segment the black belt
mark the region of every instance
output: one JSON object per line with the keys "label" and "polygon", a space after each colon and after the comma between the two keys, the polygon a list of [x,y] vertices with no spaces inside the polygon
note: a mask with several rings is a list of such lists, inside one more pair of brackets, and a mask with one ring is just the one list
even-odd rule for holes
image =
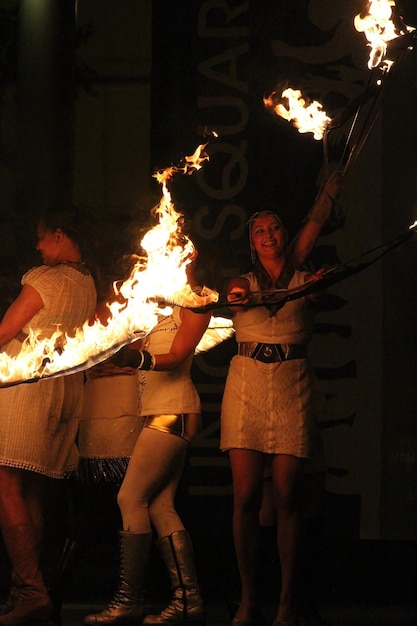
{"label": "black belt", "polygon": [[265,363],[269,363],[280,362],[292,359],[297,359],[306,358],[307,354],[306,346],[302,344],[277,344],[267,343],[245,342],[238,342],[238,354],[242,356],[246,356]]}

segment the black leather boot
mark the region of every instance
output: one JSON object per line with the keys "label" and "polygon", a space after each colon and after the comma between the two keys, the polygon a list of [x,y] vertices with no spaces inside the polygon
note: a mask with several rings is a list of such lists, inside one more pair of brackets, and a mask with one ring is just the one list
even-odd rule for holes
{"label": "black leather boot", "polygon": [[160,539],[159,545],[161,553],[167,567],[171,583],[172,595],[170,604],[158,615],[147,615],[141,623],[148,626],[155,625],[185,624],[189,626],[201,626],[205,621],[205,611],[197,580],[192,543],[186,530],[176,532]]}
{"label": "black leather boot", "polygon": [[152,533],[139,534],[120,531],[120,572],[119,587],[113,598],[100,613],[88,615],[83,619],[83,624],[88,626],[101,625],[105,626],[109,625],[126,626],[140,623],[144,615],[144,597],[143,590],[144,580],[152,538]]}

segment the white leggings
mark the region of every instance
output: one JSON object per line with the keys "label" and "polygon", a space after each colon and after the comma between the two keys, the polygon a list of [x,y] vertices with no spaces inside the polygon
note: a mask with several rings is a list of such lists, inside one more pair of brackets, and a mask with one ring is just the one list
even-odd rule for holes
{"label": "white leggings", "polygon": [[183,470],[186,452],[188,445],[187,441],[179,436],[150,428],[144,427],[138,438],[131,456],[126,473],[117,498],[122,517],[124,530],[136,533],[148,533],[154,527],[159,537],[164,537],[185,528],[174,507],[174,499]]}

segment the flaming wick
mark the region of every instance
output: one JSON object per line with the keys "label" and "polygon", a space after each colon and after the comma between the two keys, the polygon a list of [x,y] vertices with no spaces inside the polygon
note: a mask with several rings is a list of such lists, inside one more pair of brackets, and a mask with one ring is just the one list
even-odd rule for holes
{"label": "flaming wick", "polygon": [[362,107],[367,97],[371,82],[378,68],[382,75],[374,82],[378,89],[375,93],[373,103],[363,124],[362,129],[352,147],[342,172],[344,177],[359,155],[374,125],[382,107],[382,96],[385,78],[393,73],[394,61],[385,58],[388,43],[401,40],[402,48],[402,53],[395,67],[397,68],[406,55],[412,48],[410,41],[415,35],[415,28],[407,26],[400,17],[401,29],[398,31],[392,19],[392,8],[396,6],[394,0],[369,0],[366,11],[355,16],[354,21],[355,28],[360,32],[364,32],[371,49],[368,65],[371,73],[361,101],[358,107],[349,132],[340,164],[344,161],[348,145],[350,141]]}
{"label": "flaming wick", "polygon": [[406,25],[402,21],[402,28],[398,31],[392,19],[392,7],[396,7],[394,0],[369,0],[366,11],[355,16],[354,23],[356,30],[364,33],[368,41],[368,45],[371,49],[367,67],[372,70],[380,65],[386,55],[388,42],[412,32],[415,29]]}
{"label": "flaming wick", "polygon": [[[281,96],[277,97],[277,92],[273,92],[270,96],[264,98],[264,103],[266,107],[271,109],[279,116],[293,123],[300,133],[305,133],[312,132],[315,139],[318,140],[322,139],[327,127],[331,120],[327,115],[320,103],[316,101],[307,102],[300,90],[296,90],[288,88],[282,92]],[[283,100],[286,100],[286,104],[283,104]]]}

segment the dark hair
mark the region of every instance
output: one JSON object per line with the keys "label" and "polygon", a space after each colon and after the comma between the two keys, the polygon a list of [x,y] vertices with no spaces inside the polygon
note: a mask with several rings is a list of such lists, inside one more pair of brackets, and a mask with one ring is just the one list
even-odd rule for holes
{"label": "dark hair", "polygon": [[53,231],[57,230],[58,228],[76,243],[79,243],[82,226],[78,211],[64,211],[60,209],[48,208],[40,216],[39,221],[42,222],[47,229]]}
{"label": "dark hair", "polygon": [[65,211],[54,208],[49,208],[44,211],[40,217],[40,220],[47,229],[53,232],[59,229],[75,243],[81,245],[83,237],[82,235],[83,227],[82,221],[80,218],[79,212],[75,210],[71,211]]}
{"label": "dark hair", "polygon": [[81,251],[84,247],[85,240],[88,236],[87,231],[87,225],[85,216],[81,214],[78,209],[70,209],[66,210],[49,207],[42,212],[38,221],[42,223],[46,229],[53,232],[59,229],[75,243],[79,246]]}

